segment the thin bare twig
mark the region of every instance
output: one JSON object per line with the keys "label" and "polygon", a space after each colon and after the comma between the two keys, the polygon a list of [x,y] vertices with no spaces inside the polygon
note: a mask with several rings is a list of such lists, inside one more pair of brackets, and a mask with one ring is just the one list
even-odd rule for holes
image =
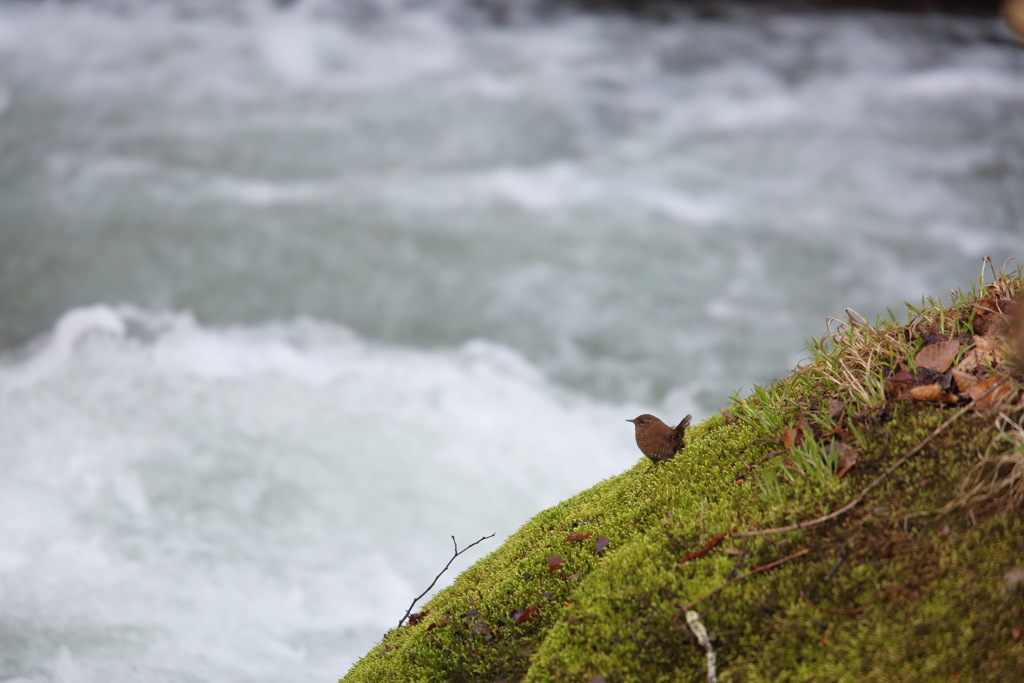
{"label": "thin bare twig", "polygon": [[738,575],[739,569],[743,563],[746,553],[746,548],[750,538],[745,538],[741,547],[736,561],[734,565],[726,575],[732,578]]}
{"label": "thin bare twig", "polygon": [[810,552],[810,548],[805,548],[786,557],[764,565],[757,566],[743,574],[727,581],[717,588],[708,593],[686,606],[686,610],[691,610],[697,605],[707,599],[716,595],[725,588],[748,577],[761,572],[768,571],[782,564],[802,556]]}
{"label": "thin bare twig", "polygon": [[887,478],[890,474],[923,449],[926,445],[976,404],[980,400],[1005,382],[1001,381],[995,384],[963,407],[889,467],[856,495],[851,501],[842,507],[828,514],[812,519],[781,527],[733,533],[733,537],[759,536],[798,530],[814,526],[836,518],[846,513],[860,503],[869,492]]}
{"label": "thin bare twig", "polygon": [[454,560],[460,555],[476,545],[487,539],[494,537],[494,532],[490,535],[482,538],[459,551],[454,535],[451,536],[454,547],[454,554],[445,566],[435,577],[432,583],[419,595],[412,602],[396,628],[400,627],[410,615],[415,604],[431,590],[443,574],[451,565]]}
{"label": "thin bare twig", "polygon": [[849,548],[845,545],[841,547],[836,561],[827,574],[824,581],[830,581],[841,565],[845,560],[849,553]]}

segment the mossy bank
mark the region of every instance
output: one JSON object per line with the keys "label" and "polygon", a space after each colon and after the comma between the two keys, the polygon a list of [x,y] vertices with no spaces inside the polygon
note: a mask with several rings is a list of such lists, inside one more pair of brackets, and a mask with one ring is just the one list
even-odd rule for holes
{"label": "mossy bank", "polygon": [[[711,669],[721,681],[816,680],[1024,680],[1024,517],[1024,455],[1017,304],[1024,287],[1019,271],[955,296],[949,304],[932,301],[911,307],[908,322],[847,320],[828,340],[812,342],[813,360],[780,382],[757,390],[687,432],[687,446],[675,459],[647,471],[648,460],[538,515],[424,606],[418,618],[389,633],[349,671],[345,681],[705,681]],[[686,620],[691,609],[711,633],[712,663]]]}

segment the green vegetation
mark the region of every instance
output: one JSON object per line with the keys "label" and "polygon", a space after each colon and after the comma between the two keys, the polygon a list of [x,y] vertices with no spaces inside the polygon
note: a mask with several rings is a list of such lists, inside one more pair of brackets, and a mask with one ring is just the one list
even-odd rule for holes
{"label": "green vegetation", "polygon": [[[1020,270],[955,296],[948,306],[932,300],[908,309],[909,320],[868,323],[852,314],[828,339],[811,342],[812,359],[784,380],[755,391],[688,432],[686,449],[645,476],[648,460],[541,513],[429,602],[414,623],[392,631],[349,671],[346,681],[590,681],[706,681],[706,657],[686,621],[691,605],[711,633],[720,681],[1024,680],[1024,405],[1020,388],[1021,321],[1015,310],[1024,290]],[[773,530],[800,522],[801,529]]]}

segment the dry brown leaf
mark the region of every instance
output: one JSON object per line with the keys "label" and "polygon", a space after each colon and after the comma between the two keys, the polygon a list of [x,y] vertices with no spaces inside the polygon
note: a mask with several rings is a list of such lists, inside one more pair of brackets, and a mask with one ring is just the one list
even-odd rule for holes
{"label": "dry brown leaf", "polygon": [[512,611],[511,617],[516,624],[521,624],[527,621],[533,617],[539,609],[537,605],[531,605],[527,607],[519,610]]}
{"label": "dry brown leaf", "polygon": [[1019,306],[1014,316],[1010,334],[1008,336],[1012,350],[1015,354],[1016,364],[1020,367],[1024,367],[1024,306]]}
{"label": "dry brown leaf", "polygon": [[[1015,399],[1019,391],[1015,386],[1004,377],[1000,376],[992,376],[977,383],[968,393],[971,398],[976,400],[974,406],[976,410],[981,411],[988,410],[1002,405]],[[986,396],[984,392],[991,390]]]}
{"label": "dry brown leaf", "polygon": [[951,403],[956,403],[959,399],[957,395],[946,392],[936,383],[912,388],[907,393],[907,398],[915,401],[924,402]]}
{"label": "dry brown leaf", "polygon": [[966,351],[961,360],[957,365],[956,370],[964,374],[969,374],[973,373],[979,369],[985,367],[985,363],[981,360],[981,355],[975,346]]}
{"label": "dry brown leaf", "polygon": [[785,450],[791,450],[798,442],[802,435],[801,431],[794,427],[784,430],[782,438],[782,445]]}
{"label": "dry brown leaf", "polygon": [[841,477],[850,471],[859,459],[859,453],[857,449],[845,443],[840,442],[838,445],[839,450],[837,476]]}
{"label": "dry brown leaf", "polygon": [[960,348],[960,342],[956,340],[950,340],[934,343],[923,347],[915,356],[915,364],[919,367],[930,369],[942,373],[949,369]]}
{"label": "dry brown leaf", "polygon": [[829,416],[834,421],[838,421],[842,416],[845,409],[845,404],[841,399],[832,398],[829,403]]}
{"label": "dry brown leaf", "polygon": [[1010,357],[1011,351],[1004,339],[996,337],[987,337],[975,335],[973,339],[981,361],[990,365],[997,365]]}
{"label": "dry brown leaf", "polygon": [[827,432],[822,434],[822,438],[833,437],[841,434],[844,430],[842,423],[837,423],[832,429]]}
{"label": "dry brown leaf", "polygon": [[996,366],[1010,357],[1011,349],[1003,339],[974,335],[973,340],[973,347],[967,351],[957,365],[957,369],[966,373],[973,373],[979,370]]}
{"label": "dry brown leaf", "polygon": [[968,374],[996,366],[1008,359],[1011,353],[1011,349],[1003,339],[978,336],[973,336],[974,346],[966,352],[957,366],[957,370]]}
{"label": "dry brown leaf", "polygon": [[975,314],[973,322],[974,329],[982,336],[997,337],[1006,335],[1010,330],[1010,321],[1007,312],[1013,308],[1013,302],[1008,299],[997,299],[989,297],[975,304],[974,308]]}
{"label": "dry brown leaf", "polygon": [[958,390],[962,393],[967,393],[980,381],[974,375],[960,370],[959,367],[953,369],[952,374],[953,378]]}
{"label": "dry brown leaf", "polygon": [[906,370],[902,370],[884,379],[884,389],[885,395],[889,398],[900,396],[905,390],[913,386],[916,382],[916,378]]}

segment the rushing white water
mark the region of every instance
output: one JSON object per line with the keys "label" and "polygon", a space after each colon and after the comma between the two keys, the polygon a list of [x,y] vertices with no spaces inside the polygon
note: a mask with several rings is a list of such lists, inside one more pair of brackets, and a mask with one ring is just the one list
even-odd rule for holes
{"label": "rushing white water", "polygon": [[396,621],[449,557],[452,533],[462,545],[495,531],[485,553],[533,513],[637,461],[627,418],[648,410],[673,418],[717,411],[735,390],[785,374],[799,356],[802,342],[848,305],[869,316],[919,296],[966,284],[980,273],[981,257],[1020,257],[1024,205],[1024,59],[1002,29],[984,20],[873,15],[750,16],[657,23],[611,16],[514,16],[497,24],[460,2],[306,1],[281,9],[261,0],[121,2],[0,3],[0,349],[0,681],[332,680]]}
{"label": "rushing white water", "polygon": [[85,680],[121,680],[134,668],[147,680],[293,679],[338,676],[371,638],[396,623],[407,605],[446,561],[453,533],[463,547],[485,533],[509,532],[517,514],[542,508],[630,463],[619,413],[557,389],[514,353],[480,340],[441,353],[369,345],[344,329],[306,320],[255,328],[205,330],[187,316],[155,315],[135,310],[95,307],[66,314],[44,346],[0,371],[5,457],[0,502],[6,542],[0,551],[6,673],[37,672],[40,664],[62,660]]}

